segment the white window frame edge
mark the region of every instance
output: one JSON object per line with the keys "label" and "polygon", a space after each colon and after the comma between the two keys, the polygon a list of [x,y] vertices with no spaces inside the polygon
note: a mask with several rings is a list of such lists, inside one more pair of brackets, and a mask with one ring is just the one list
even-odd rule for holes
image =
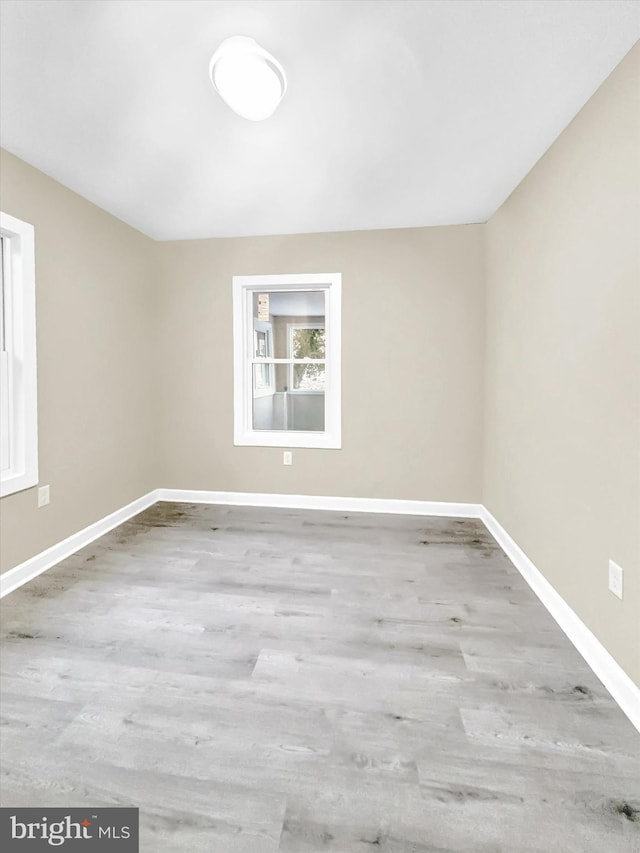
{"label": "white window frame edge", "polygon": [[10,449],[11,466],[0,477],[0,498],[38,485],[37,371],[36,352],[35,269],[35,238],[33,225],[0,211],[0,232],[6,240],[5,246],[8,250],[4,259],[6,292],[5,317],[7,336],[7,347],[14,364],[21,373],[20,387],[16,388],[14,382],[16,370],[9,368],[9,391],[11,426],[10,440],[14,443]]}
{"label": "white window frame edge", "polygon": [[[340,449],[342,445],[341,432],[341,273],[305,273],[299,274],[233,276],[233,332],[234,354],[234,445],[239,446],[287,447]],[[328,295],[325,301],[325,327],[327,351],[330,357],[326,362],[325,381],[325,428],[324,432],[302,431],[253,431],[247,387],[252,388],[252,377],[246,373],[251,370],[250,347],[254,343],[247,340],[248,325],[246,321],[249,295],[264,289],[289,291],[294,290],[299,291],[325,289]]]}

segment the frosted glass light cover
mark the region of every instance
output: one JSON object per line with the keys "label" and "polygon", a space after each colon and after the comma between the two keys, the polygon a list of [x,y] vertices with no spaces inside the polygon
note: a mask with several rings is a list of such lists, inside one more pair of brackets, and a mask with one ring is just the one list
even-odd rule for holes
{"label": "frosted glass light cover", "polygon": [[256,121],[263,120],[271,116],[279,104],[286,90],[286,78],[284,70],[275,58],[249,37],[236,36],[225,40],[215,52],[210,62],[209,73],[212,84],[223,100],[235,113],[249,120]]}

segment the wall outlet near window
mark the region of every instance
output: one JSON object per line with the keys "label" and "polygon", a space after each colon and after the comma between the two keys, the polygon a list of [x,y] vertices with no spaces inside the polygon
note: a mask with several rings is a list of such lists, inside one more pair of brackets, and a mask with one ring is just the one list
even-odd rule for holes
{"label": "wall outlet near window", "polygon": [[46,485],[38,488],[38,507],[42,507],[50,503],[50,485]]}
{"label": "wall outlet near window", "polygon": [[609,560],[609,590],[621,600],[623,597],[623,569],[612,560]]}
{"label": "wall outlet near window", "polygon": [[293,464],[292,459],[292,452],[290,451],[284,451],[283,454],[283,464],[286,465],[291,465]]}

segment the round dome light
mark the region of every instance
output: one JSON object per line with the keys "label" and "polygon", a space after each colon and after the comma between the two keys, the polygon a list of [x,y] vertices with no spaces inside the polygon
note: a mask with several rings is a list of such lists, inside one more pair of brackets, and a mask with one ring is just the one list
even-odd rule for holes
{"label": "round dome light", "polygon": [[286,90],[286,75],[279,62],[252,38],[241,36],[234,36],[223,41],[213,55],[209,67],[209,76],[214,87],[224,102],[237,114],[249,120],[258,121],[268,118],[278,106]]}

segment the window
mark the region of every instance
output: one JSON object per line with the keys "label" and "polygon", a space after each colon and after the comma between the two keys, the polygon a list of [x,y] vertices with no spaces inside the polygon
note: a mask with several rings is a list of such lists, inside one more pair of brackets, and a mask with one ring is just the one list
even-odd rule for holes
{"label": "window", "polygon": [[7,214],[0,213],[1,288],[0,295],[0,497],[37,485],[38,480],[35,309],[34,234],[33,226]]}
{"label": "window", "polygon": [[341,447],[341,375],[340,371],[341,319],[341,274],[303,274],[274,276],[236,276],[233,280],[234,318],[234,444],[241,445],[288,447],[335,448]]}

